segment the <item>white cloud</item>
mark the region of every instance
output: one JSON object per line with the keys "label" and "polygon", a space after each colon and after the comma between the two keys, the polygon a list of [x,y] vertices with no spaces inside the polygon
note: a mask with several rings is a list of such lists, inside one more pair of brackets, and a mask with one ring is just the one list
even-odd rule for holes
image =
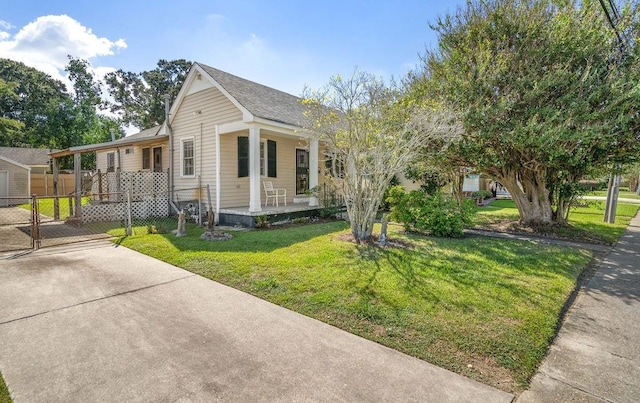
{"label": "white cloud", "polygon": [[[84,26],[79,22],[66,15],[48,15],[39,17],[34,21],[24,26],[14,35],[4,32],[0,32],[0,57],[7,58],[22,62],[29,66],[36,68],[50,75],[54,78],[67,82],[63,74],[64,68],[68,62],[68,55],[88,60],[101,56],[113,55],[115,51],[126,48],[128,44],[122,39],[113,40],[95,35],[90,28]],[[7,29],[12,25],[0,20],[0,28]]]}
{"label": "white cloud", "polygon": [[10,29],[14,28],[14,26],[8,22],[3,20],[0,20],[0,29],[6,30],[10,30]]}

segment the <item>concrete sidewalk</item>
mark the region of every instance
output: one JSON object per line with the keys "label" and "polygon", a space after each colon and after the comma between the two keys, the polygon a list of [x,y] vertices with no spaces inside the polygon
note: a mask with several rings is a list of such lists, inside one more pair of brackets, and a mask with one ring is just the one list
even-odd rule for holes
{"label": "concrete sidewalk", "polygon": [[[639,204],[640,204],[640,199],[637,199],[620,197],[617,199],[619,204],[620,203]],[[605,196],[590,196],[586,195],[588,196],[583,196],[580,198],[587,200],[591,200],[606,201],[607,197]]]}
{"label": "concrete sidewalk", "polygon": [[10,260],[0,260],[0,369],[16,402],[47,401],[82,402],[105,401],[398,401],[443,402],[447,401],[510,402],[514,396],[411,357],[133,251],[104,242],[45,249]]}
{"label": "concrete sidewalk", "polygon": [[569,312],[537,375],[533,378],[529,389],[520,396],[517,402],[611,402],[640,402],[640,215],[636,215],[624,235],[606,258],[597,272],[577,298]]}

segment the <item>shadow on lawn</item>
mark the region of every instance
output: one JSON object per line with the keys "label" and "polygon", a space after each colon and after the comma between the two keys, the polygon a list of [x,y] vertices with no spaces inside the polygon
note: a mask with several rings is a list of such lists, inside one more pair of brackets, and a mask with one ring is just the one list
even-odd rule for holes
{"label": "shadow on lawn", "polygon": [[[578,275],[574,265],[568,265],[562,262],[562,254],[544,254],[545,247],[525,242],[503,242],[495,240],[477,240],[468,238],[460,240],[439,240],[442,244],[438,247],[421,247],[409,249],[390,248],[386,249],[370,246],[357,246],[359,256],[375,264],[369,270],[361,269],[361,278],[358,289],[361,299],[366,299],[370,302],[377,302],[382,296],[377,293],[375,285],[384,270],[391,270],[399,280],[399,284],[405,291],[433,304],[442,304],[466,311],[475,309],[471,301],[490,300],[508,310],[515,298],[537,306],[546,306],[553,305],[554,295],[549,295],[545,287],[533,286],[526,280],[535,278],[550,283],[559,276],[575,281]],[[393,303],[386,301],[394,308],[399,309]],[[545,264],[536,264],[537,260]]]}
{"label": "shadow on lawn", "polygon": [[204,227],[191,226],[187,227],[187,237],[177,237],[173,234],[163,234],[162,236],[181,251],[236,252],[240,253],[255,252],[269,252],[308,241],[314,238],[345,229],[347,225],[343,220],[334,222],[302,225],[298,227],[274,228],[267,230],[239,231],[225,231],[233,236],[233,239],[225,241],[208,241],[200,239],[200,235],[204,232]]}

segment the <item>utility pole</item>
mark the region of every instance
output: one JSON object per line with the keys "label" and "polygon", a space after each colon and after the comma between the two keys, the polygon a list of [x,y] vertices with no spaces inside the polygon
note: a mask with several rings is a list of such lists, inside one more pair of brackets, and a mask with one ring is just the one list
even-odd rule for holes
{"label": "utility pole", "polygon": [[604,221],[608,223],[614,223],[616,214],[619,191],[619,186],[621,181],[621,177],[614,172],[610,176],[608,185],[607,198],[605,206]]}
{"label": "utility pole", "polygon": [[[619,173],[620,169],[617,163],[614,167],[609,179],[607,193],[604,216],[604,221],[608,223],[614,223],[616,214],[617,204],[619,192],[619,186],[621,179]],[[620,17],[618,10],[613,0],[598,0],[610,25],[616,35],[620,48],[620,60],[624,55],[626,49],[623,37],[618,30],[616,25]],[[605,4],[608,3],[609,7]]]}

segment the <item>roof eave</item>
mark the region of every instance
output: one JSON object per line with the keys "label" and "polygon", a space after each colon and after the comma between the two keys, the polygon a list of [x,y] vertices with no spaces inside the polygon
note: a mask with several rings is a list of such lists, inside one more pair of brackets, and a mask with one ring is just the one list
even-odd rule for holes
{"label": "roof eave", "polygon": [[128,140],[126,138],[118,140],[114,142],[108,142],[74,147],[49,153],[53,158],[57,158],[75,154],[75,153],[79,153],[99,151],[107,149],[115,149],[131,145],[141,145],[157,143],[161,140],[168,139],[168,134],[160,134],[154,136]]}

